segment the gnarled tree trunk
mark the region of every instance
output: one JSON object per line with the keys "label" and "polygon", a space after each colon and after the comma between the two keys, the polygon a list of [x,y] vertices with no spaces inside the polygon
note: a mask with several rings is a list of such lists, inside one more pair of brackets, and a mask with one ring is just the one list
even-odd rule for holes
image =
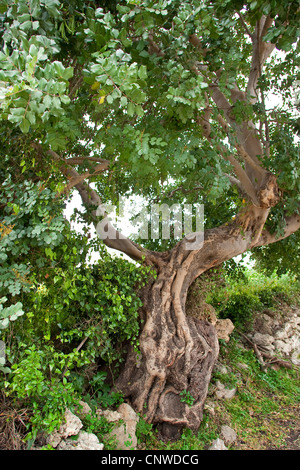
{"label": "gnarled tree trunk", "polygon": [[[132,349],[128,355],[124,369],[117,381],[116,388],[121,389],[136,410],[150,422],[159,424],[163,435],[174,438],[180,428],[187,427],[197,431],[202,419],[203,410],[214,365],[218,356],[219,348],[217,333],[214,326],[207,321],[186,315],[185,306],[188,289],[191,284],[200,274],[245,250],[252,244],[253,226],[244,234],[233,224],[206,231],[203,247],[199,250],[186,250],[185,239],[178,244],[160,266],[159,274],[156,279],[147,289],[144,305],[144,324],[140,337],[140,357]],[[193,400],[184,400],[184,395],[188,397]]]}
{"label": "gnarled tree trunk", "polygon": [[[181,276],[182,266],[172,271],[171,263],[160,273],[155,281],[148,289],[144,307],[145,323],[140,338],[140,353],[139,357],[132,349],[128,355],[124,370],[116,384],[130,400],[135,409],[150,422],[163,424],[164,433],[173,428],[187,426],[195,430],[199,427],[202,417],[202,410],[208,389],[212,370],[218,355],[218,340],[214,327],[206,321],[191,317],[185,316],[185,299],[188,285],[186,281],[186,276]],[[192,396],[194,401],[192,407],[183,402],[183,397],[179,394],[184,391],[188,392]]]}

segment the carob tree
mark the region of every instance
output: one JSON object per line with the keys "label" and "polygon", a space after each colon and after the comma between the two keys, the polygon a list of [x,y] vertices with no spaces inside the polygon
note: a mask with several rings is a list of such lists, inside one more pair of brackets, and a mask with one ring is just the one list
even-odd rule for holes
{"label": "carob tree", "polygon": [[[299,149],[296,144],[299,127],[297,91],[299,1],[181,0],[103,2],[51,0],[4,0],[1,7],[1,67],[0,78],[2,138],[23,144],[19,164],[22,168],[39,163],[39,173],[33,172],[33,177],[46,181],[57,178],[57,193],[67,199],[72,191],[78,191],[92,223],[98,228],[99,216],[105,219],[103,241],[109,247],[124,253],[134,260],[152,266],[157,274],[144,291],[139,356],[132,348],[116,383],[137,411],[145,415],[148,421],[159,424],[167,436],[183,426],[196,430],[199,426],[212,372],[218,353],[218,339],[215,329],[209,322],[186,315],[185,306],[188,290],[195,279],[208,270],[242,253],[292,237],[294,256],[298,256],[299,202]],[[117,204],[119,195],[143,196],[149,205],[157,203],[205,204],[205,229],[203,239],[200,232],[184,233],[181,240],[134,240],[123,235],[108,219],[103,202]],[[193,398],[188,402],[182,398],[183,392]],[[277,101],[269,100],[272,92]]]}

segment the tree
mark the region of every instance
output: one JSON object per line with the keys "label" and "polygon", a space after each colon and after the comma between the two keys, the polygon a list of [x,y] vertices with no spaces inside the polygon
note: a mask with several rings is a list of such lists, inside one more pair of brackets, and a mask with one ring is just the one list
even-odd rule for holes
{"label": "tree", "polygon": [[[210,323],[185,315],[185,303],[189,287],[204,272],[251,249],[261,258],[265,246],[274,246],[273,257],[282,257],[281,240],[289,238],[296,259],[299,255],[299,149],[297,143],[299,124],[297,97],[299,16],[299,1],[180,1],[174,0],[109,2],[49,0],[5,0],[1,6],[1,30],[2,38],[0,83],[2,156],[1,174],[11,197],[3,200],[2,209],[17,217],[23,203],[20,193],[25,184],[55,191],[57,204],[67,199],[72,191],[77,190],[86,209],[86,219],[97,227],[101,215],[111,236],[103,240],[106,245],[124,253],[134,260],[152,267],[156,274],[144,288],[141,313],[140,356],[132,347],[116,384],[139,412],[146,415],[148,421],[159,424],[166,435],[182,425],[195,429],[199,426],[212,370],[218,355],[218,341],[215,329]],[[205,227],[203,243],[194,247],[201,234],[194,231],[179,240],[134,240],[121,234],[107,219],[102,203],[118,204],[118,195],[143,195],[149,203],[205,204]],[[54,226],[55,237],[39,228],[51,250],[55,250],[55,238],[60,229]],[[267,99],[271,91],[280,97],[281,103],[274,105]],[[182,400],[182,392],[194,397],[188,404]],[[14,231],[12,223],[1,228],[9,233]]]}

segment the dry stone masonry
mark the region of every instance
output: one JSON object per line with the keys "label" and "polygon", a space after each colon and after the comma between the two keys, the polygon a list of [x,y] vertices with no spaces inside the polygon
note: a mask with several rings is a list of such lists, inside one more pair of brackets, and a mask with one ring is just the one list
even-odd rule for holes
{"label": "dry stone masonry", "polygon": [[300,364],[300,310],[293,306],[286,315],[277,314],[272,311],[268,310],[262,315],[255,320],[253,332],[247,336],[258,346],[270,354],[279,354],[286,358],[290,359],[293,364],[298,365]]}

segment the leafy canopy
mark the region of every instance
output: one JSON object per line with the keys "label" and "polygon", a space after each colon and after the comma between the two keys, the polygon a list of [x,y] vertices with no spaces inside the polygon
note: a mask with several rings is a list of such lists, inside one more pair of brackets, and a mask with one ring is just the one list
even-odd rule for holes
{"label": "leafy canopy", "polygon": [[[220,146],[229,153],[235,150],[236,143],[234,130],[228,133],[220,124],[219,117],[223,110],[211,98],[211,90],[217,75],[219,88],[232,107],[231,114],[236,124],[251,120],[259,131],[264,150],[261,160],[266,169],[276,174],[283,197],[267,222],[274,231],[283,227],[284,217],[299,210],[299,150],[295,137],[299,129],[296,81],[299,77],[299,23],[299,5],[297,1],[195,1],[159,0],[110,2],[47,0],[2,1],[0,17],[1,38],[0,107],[2,151],[1,178],[4,183],[4,204],[10,215],[4,222],[3,230],[13,226],[13,217],[25,215],[30,210],[30,192],[34,192],[46,202],[50,191],[61,192],[65,183],[58,164],[46,151],[50,149],[74,166],[79,173],[89,172],[90,181],[95,183],[103,202],[116,202],[119,194],[138,194],[146,197],[148,202],[204,202],[206,210],[206,227],[213,227],[231,219],[243,204],[243,199],[229,180],[234,174],[231,162],[220,153]],[[262,15],[273,20],[264,33],[263,42],[276,45],[275,50],[261,69],[255,88],[256,99],[232,99],[234,87],[245,91],[251,70],[253,57],[253,33]],[[26,235],[53,250],[62,232],[57,199],[52,207],[56,215],[22,231],[13,230],[10,239]],[[108,163],[100,179],[91,157]],[[13,182],[26,197],[26,202],[10,188],[13,173]],[[271,92],[280,98],[280,104],[272,105],[268,98]],[[165,249],[164,242],[150,242],[149,247]],[[206,118],[209,122],[210,134],[208,140],[203,122]],[[38,144],[46,152],[37,154],[34,145]],[[293,250],[297,253],[298,242],[295,234]],[[20,250],[29,250],[25,242]]]}

